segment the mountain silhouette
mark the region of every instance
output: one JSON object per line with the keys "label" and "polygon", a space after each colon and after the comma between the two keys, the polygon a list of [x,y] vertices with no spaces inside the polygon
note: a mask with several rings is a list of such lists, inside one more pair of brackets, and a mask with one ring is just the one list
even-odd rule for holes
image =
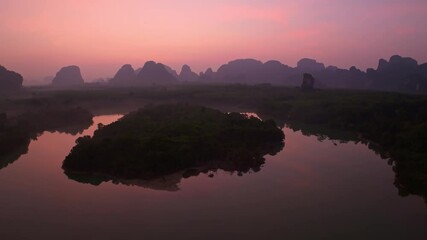
{"label": "mountain silhouette", "polygon": [[317,62],[316,60],[307,58],[304,58],[297,62],[297,69],[300,73],[307,72],[313,73],[320,72],[325,70],[325,65],[322,63]]}
{"label": "mountain silhouette", "polygon": [[221,66],[218,70],[216,74],[217,81],[224,82],[235,82],[256,83],[262,81],[261,77],[263,63],[257,60],[253,59],[238,59],[230,62]]}
{"label": "mountain silhouette", "polygon": [[110,83],[117,85],[128,85],[132,84],[135,80],[136,76],[135,71],[131,65],[130,64],[126,64],[122,66],[115,75],[110,81]]}
{"label": "mountain silhouette", "polygon": [[326,87],[336,88],[355,89],[364,89],[368,88],[369,81],[366,75],[366,73],[360,70],[353,66],[349,69],[341,69],[333,66],[329,66],[324,70],[320,72],[314,73],[319,81]]}
{"label": "mountain silhouette", "polygon": [[213,70],[211,69],[213,68],[209,68],[203,73],[204,72],[200,72],[199,76],[199,80],[203,82],[207,82],[214,81],[215,79],[215,74]]}
{"label": "mountain silhouette", "polygon": [[263,68],[263,72],[262,74],[268,82],[273,83],[283,83],[293,74],[293,70],[291,67],[287,66],[276,60],[271,60],[264,63]]}
{"label": "mountain silhouette", "polygon": [[52,81],[52,85],[63,86],[77,85],[81,85],[85,82],[81,74],[80,69],[78,66],[72,65],[73,66],[69,66],[61,68]]}
{"label": "mountain silhouette", "polygon": [[179,77],[178,73],[173,69],[172,68],[168,66],[163,64],[163,65],[168,72],[175,78],[178,79]]}
{"label": "mountain silhouette", "polygon": [[372,88],[382,90],[392,91],[415,92],[425,91],[425,81],[426,79],[421,72],[419,72],[420,67],[418,65],[417,61],[411,58],[407,57],[402,57],[398,55],[394,55],[387,61],[383,59],[380,59],[376,70],[370,69],[367,72],[368,77],[372,80]]}
{"label": "mountain silhouette", "polygon": [[278,61],[271,60],[264,63],[254,59],[238,59],[223,65],[215,73],[210,69],[204,73],[200,73],[199,79],[203,82],[207,81],[229,83],[243,83],[250,84],[267,83],[291,86],[299,86],[301,83],[301,76],[305,73],[311,74],[316,79],[315,84],[316,88],[371,89],[385,91],[393,91],[411,93],[427,93],[427,63],[418,65],[417,61],[411,58],[394,55],[388,60],[380,59],[377,69],[369,69],[365,72],[353,66],[348,69],[342,69],[335,66],[328,66],[313,59],[305,58],[299,60],[295,68],[290,67]]}
{"label": "mountain silhouette", "polygon": [[181,81],[194,81],[198,80],[199,76],[198,74],[194,73],[188,65],[183,65],[178,79]]}
{"label": "mountain silhouette", "polygon": [[137,75],[141,72],[142,68],[141,66],[140,68],[139,68],[135,70],[135,74]]}
{"label": "mountain silhouette", "polygon": [[23,81],[23,77],[18,73],[11,71],[0,65],[0,91],[6,91],[17,90],[21,89]]}
{"label": "mountain silhouette", "polygon": [[168,84],[172,83],[177,82],[177,78],[167,70],[167,69],[164,64],[153,62],[155,61],[149,61],[145,63],[143,67],[139,73],[136,77],[136,84],[146,85],[161,84]]}
{"label": "mountain silhouette", "polygon": [[325,64],[309,58],[304,58],[298,61],[296,67],[291,67],[276,60],[271,60],[264,63],[255,59],[240,59],[234,60],[220,66],[215,73],[210,67],[204,72],[197,74],[192,71],[190,66],[186,65],[183,66],[179,75],[171,68],[165,65],[151,61],[147,62],[143,67],[134,71],[131,65],[126,64],[120,69],[111,81],[112,84],[119,85],[126,85],[131,84],[142,85],[165,84],[176,83],[177,80],[184,81],[194,81],[198,80],[202,83],[212,82],[225,83],[234,83],[255,84],[268,83],[277,85],[294,86],[296,87],[301,85],[301,76],[306,73],[312,75],[316,80],[314,84],[314,88],[333,88],[390,91],[410,93],[427,93],[427,63],[418,65],[417,61],[411,58],[394,55],[388,61],[384,59],[379,60],[377,69],[369,69],[365,72],[353,66],[348,69],[342,69],[335,66],[331,66],[325,67]]}

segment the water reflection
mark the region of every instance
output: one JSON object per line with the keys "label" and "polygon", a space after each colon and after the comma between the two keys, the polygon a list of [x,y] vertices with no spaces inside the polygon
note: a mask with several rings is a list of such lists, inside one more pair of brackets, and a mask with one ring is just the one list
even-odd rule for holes
{"label": "water reflection", "polygon": [[[390,166],[395,175],[393,184],[398,190],[398,194],[403,197],[411,195],[417,195],[423,197],[427,205],[427,182],[424,177],[427,170],[423,164],[419,164],[418,162],[408,161],[404,159],[399,159],[391,158],[390,153],[390,149],[385,148],[368,140],[364,139],[354,132],[352,132],[334,129],[329,129],[324,127],[313,125],[297,123],[288,123],[287,126],[288,127],[295,131],[299,131],[306,136],[316,136],[318,141],[322,141],[327,140],[331,141],[336,145],[339,143],[345,143],[352,142],[357,144],[359,143],[364,145],[377,154]],[[411,152],[406,154],[412,154]]]}
{"label": "water reflection", "polygon": [[[257,153],[250,149],[245,149],[239,152],[239,156],[232,155],[233,161],[225,160],[211,161],[204,165],[196,168],[190,168],[180,171],[151,179],[124,179],[108,177],[100,175],[77,174],[65,171],[65,173],[69,179],[83,183],[97,186],[104,182],[111,182],[114,184],[121,184],[129,186],[137,186],[155,190],[172,191],[176,191],[180,190],[179,183],[184,179],[197,176],[203,174],[213,178],[218,171],[222,171],[231,174],[235,174],[238,176],[242,176],[246,174],[255,173],[259,172],[265,163],[265,155],[274,156],[284,148],[284,142],[280,142],[276,144],[265,145],[263,149],[257,149]],[[263,151],[262,155],[259,151]]]}
{"label": "water reflection", "polygon": [[[217,171],[221,170],[232,174],[235,173],[239,176],[249,173],[255,173],[260,171],[265,162],[265,155],[269,155],[274,156],[283,149],[284,145],[272,145],[265,146],[263,155],[257,159],[252,156],[242,156],[243,161],[237,161],[232,164],[226,161],[213,161],[206,165],[196,168],[192,168],[170,174],[157,178],[149,180],[139,179],[121,179],[81,174],[65,173],[71,179],[79,182],[97,186],[104,182],[111,182],[115,184],[121,184],[129,186],[137,186],[156,190],[173,191],[178,191],[180,182],[184,179],[202,174],[212,177]],[[315,136],[319,142],[330,141],[335,145],[352,142],[356,144],[362,144],[366,146],[377,154],[383,159],[387,160],[387,164],[390,165],[395,174],[393,185],[397,188],[400,196],[408,196],[412,194],[422,196],[427,202],[427,187],[415,179],[413,181],[413,175],[420,171],[425,171],[414,166],[407,165],[391,160],[387,150],[376,144],[364,139],[361,139],[359,135],[353,132],[325,128],[321,126],[291,122],[286,123],[275,118],[275,121],[280,123],[284,127],[288,127],[294,131],[299,131],[305,136]],[[264,118],[270,118],[253,112],[245,112],[245,114],[251,117]],[[242,153],[251,151],[245,150]]]}
{"label": "water reflection", "polygon": [[22,113],[16,116],[9,117],[5,114],[0,114],[0,169],[6,167],[14,162],[22,155],[27,153],[29,144],[44,132],[57,132],[69,134],[75,136],[92,125],[92,115],[87,111],[80,108],[68,108],[58,109],[46,108],[44,109],[40,109],[34,112],[30,111]]}
{"label": "water reflection", "polygon": [[[304,136],[301,132],[285,127],[286,147],[274,156],[267,156],[261,171],[241,177],[221,170],[200,174],[196,177],[178,178],[180,191],[157,191],[154,182],[150,188],[130,187],[108,183],[97,186],[71,181],[63,173],[61,166],[62,161],[72,147],[77,136],[66,134],[45,132],[30,144],[29,152],[9,167],[0,171],[0,213],[1,239],[137,239],[343,239],[374,239],[380,236],[386,239],[427,239],[425,204],[417,197],[400,198],[396,193],[396,188],[392,185],[394,174],[381,159],[364,145],[351,142],[335,145],[328,139],[319,142],[316,136]],[[121,116],[94,117],[94,124],[81,135],[91,135],[99,123],[108,124]]]}
{"label": "water reflection", "polygon": [[13,147],[8,150],[4,150],[0,155],[0,170],[6,167],[16,161],[19,157],[28,152],[28,147],[31,141],[31,139],[25,139],[25,141],[20,142]]}

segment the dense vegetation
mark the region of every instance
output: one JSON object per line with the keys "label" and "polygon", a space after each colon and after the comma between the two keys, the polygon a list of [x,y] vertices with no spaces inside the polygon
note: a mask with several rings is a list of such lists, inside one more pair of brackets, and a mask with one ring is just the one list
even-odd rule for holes
{"label": "dense vegetation", "polygon": [[[151,103],[163,103],[190,102],[205,106],[209,106],[226,111],[256,112],[264,118],[271,118],[282,127],[285,123],[292,128],[301,129],[310,134],[342,140],[362,141],[385,158],[391,159],[396,176],[396,185],[402,194],[417,194],[427,198],[427,135],[426,131],[427,113],[427,95],[407,95],[394,93],[367,91],[341,90],[316,90],[309,92],[304,92],[297,88],[282,87],[263,84],[253,86],[240,84],[224,85],[219,84],[213,85],[189,84],[185,85],[164,87],[160,86],[137,88],[120,88],[98,87],[94,86],[78,90],[53,91],[45,88],[36,88],[28,89],[27,97],[22,96],[16,99],[0,99],[0,112],[7,112],[35,110],[48,106],[57,108],[70,107],[82,107],[96,113],[109,113],[123,109],[129,110]],[[345,131],[346,135],[338,134]]]}
{"label": "dense vegetation", "polygon": [[127,115],[118,121],[107,126],[100,126],[92,138],[88,136],[82,137],[77,140],[77,144],[63,162],[63,167],[67,174],[83,174],[107,176],[113,179],[150,179],[190,168],[200,168],[204,170],[207,166],[242,173],[250,170],[258,171],[264,162],[263,156],[267,154],[274,154],[283,148],[283,133],[273,121],[262,121],[256,118],[237,113],[225,113],[205,107],[182,104],[174,105],[149,106]]}

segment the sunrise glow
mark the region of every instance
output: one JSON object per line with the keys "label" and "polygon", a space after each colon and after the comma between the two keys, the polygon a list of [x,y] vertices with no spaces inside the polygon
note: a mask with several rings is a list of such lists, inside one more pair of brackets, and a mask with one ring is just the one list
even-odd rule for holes
{"label": "sunrise glow", "polygon": [[331,0],[321,1],[309,0],[299,1],[277,0],[262,1],[252,0],[179,1],[101,0],[86,1],[80,0],[1,0],[0,5],[0,63],[21,73],[27,81],[38,80],[55,74],[60,67],[73,64],[79,65],[85,78],[89,80],[101,77],[111,77],[120,66],[128,62],[138,68],[148,60],[160,61],[179,70],[183,64],[189,64],[197,73],[209,67],[217,68],[222,64],[237,58],[255,58],[264,61],[276,59],[293,67],[302,57],[311,57],[327,64],[347,68],[353,65],[363,69],[376,66],[379,58],[388,58],[395,53],[410,56],[422,62],[427,61],[427,31],[425,27],[427,2],[422,0],[365,0],[361,1]]}

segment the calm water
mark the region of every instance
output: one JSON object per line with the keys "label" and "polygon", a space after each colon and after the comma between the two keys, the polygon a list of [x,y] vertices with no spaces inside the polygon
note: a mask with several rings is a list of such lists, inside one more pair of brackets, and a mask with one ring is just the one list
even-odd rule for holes
{"label": "calm water", "polygon": [[[77,136],[46,132],[30,144],[28,153],[9,166],[0,170],[0,239],[187,239],[422,239],[427,239],[427,207],[421,198],[414,196],[401,198],[393,184],[394,174],[388,164],[364,145],[351,143],[334,145],[332,141],[326,140],[320,143],[315,136],[308,137],[285,127],[286,143],[284,149],[275,156],[268,156],[265,164],[260,172],[241,176],[219,171],[211,178],[204,174],[182,180],[178,185],[179,191],[161,191],[139,186],[116,185],[110,182],[95,186],[70,180],[63,173],[61,166],[63,160],[73,146]],[[91,134],[98,123],[108,124],[120,116],[101,116],[94,119],[94,125],[82,134]]]}

